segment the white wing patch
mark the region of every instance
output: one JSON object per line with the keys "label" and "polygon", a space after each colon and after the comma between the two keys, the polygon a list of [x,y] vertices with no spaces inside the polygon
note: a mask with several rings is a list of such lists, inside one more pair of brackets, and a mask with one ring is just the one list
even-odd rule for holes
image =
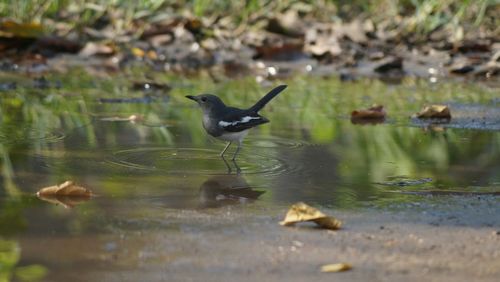
{"label": "white wing patch", "polygon": [[223,121],[219,121],[218,125],[222,127],[233,126],[241,123],[243,124],[249,122],[250,120],[257,119],[261,119],[261,117],[258,117],[246,116],[241,119],[242,120],[230,122]]}

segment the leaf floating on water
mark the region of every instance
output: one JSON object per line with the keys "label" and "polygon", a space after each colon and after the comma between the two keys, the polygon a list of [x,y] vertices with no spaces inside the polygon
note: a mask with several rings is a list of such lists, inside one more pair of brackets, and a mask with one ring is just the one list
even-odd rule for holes
{"label": "leaf floating on water", "polygon": [[38,197],[57,196],[80,197],[90,197],[94,194],[91,191],[83,187],[75,185],[72,181],[67,181],[62,184],[43,188],[39,190],[36,194]]}
{"label": "leaf floating on water", "polygon": [[383,119],[386,117],[386,113],[384,109],[383,105],[375,105],[367,109],[357,110],[352,111],[351,116],[352,119]]}
{"label": "leaf floating on water", "polygon": [[129,116],[127,120],[131,122],[132,123],[140,122],[144,121],[144,117],[142,115],[138,115],[132,114],[134,115]]}
{"label": "leaf floating on water", "polygon": [[91,199],[94,194],[89,190],[83,187],[75,185],[72,181],[67,181],[59,185],[51,186],[40,189],[36,194],[39,199],[58,205],[62,205],[67,208],[71,208],[75,206]]}
{"label": "leaf floating on water", "polygon": [[421,118],[451,118],[451,114],[449,109],[448,106],[444,105],[430,105],[432,106],[427,106],[422,110],[418,113],[417,112],[416,117]]}
{"label": "leaf floating on water", "polygon": [[126,118],[122,117],[104,117],[99,120],[105,121],[116,122],[130,121],[132,123],[136,123],[143,122],[144,120],[144,116],[140,115],[133,114]]}
{"label": "leaf floating on water", "polygon": [[321,272],[341,272],[350,270],[353,267],[349,264],[345,263],[334,263],[336,264],[331,264],[323,265],[321,268]]}
{"label": "leaf floating on water", "polygon": [[333,217],[329,217],[317,209],[306,204],[302,202],[300,202],[291,206],[286,215],[284,220],[280,222],[281,225],[286,226],[291,226],[299,222],[312,221],[324,228],[329,229],[336,230],[340,228],[342,224],[340,221]]}
{"label": "leaf floating on water", "polygon": [[89,197],[81,196],[76,197],[72,196],[68,196],[50,195],[45,196],[37,195],[40,200],[46,201],[53,204],[65,206],[63,207],[68,208],[72,208],[77,205],[85,202],[90,200],[91,199],[90,195]]}

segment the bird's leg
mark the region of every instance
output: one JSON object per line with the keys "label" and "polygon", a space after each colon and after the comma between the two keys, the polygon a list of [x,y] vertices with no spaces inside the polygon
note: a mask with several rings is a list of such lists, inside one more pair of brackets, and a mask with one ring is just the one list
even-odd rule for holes
{"label": "bird's leg", "polygon": [[223,159],[224,155],[224,154],[231,144],[231,142],[228,142],[228,143],[221,153],[220,152],[220,157],[222,157]]}
{"label": "bird's leg", "polygon": [[[231,166],[229,164],[224,157],[224,156],[221,155],[221,157],[225,164],[227,168],[227,174],[231,174],[232,170]],[[238,169],[240,168],[236,166]]]}
{"label": "bird's leg", "polygon": [[240,143],[239,141],[238,146],[233,156],[232,161],[234,162],[238,153],[239,153],[241,146],[241,141]]}
{"label": "bird's leg", "polygon": [[236,173],[238,176],[241,172],[241,169],[238,165],[236,161],[236,160],[233,159],[232,161],[236,169]]}

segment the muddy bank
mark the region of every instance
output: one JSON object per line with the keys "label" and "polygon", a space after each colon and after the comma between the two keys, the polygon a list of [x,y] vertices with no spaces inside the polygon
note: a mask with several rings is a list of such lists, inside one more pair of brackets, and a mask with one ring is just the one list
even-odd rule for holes
{"label": "muddy bank", "polygon": [[[121,222],[119,226],[107,234],[69,237],[45,236],[40,238],[26,237],[20,238],[25,261],[41,261],[51,267],[51,274],[45,278],[49,281],[99,281],[233,281],[236,276],[240,281],[273,280],[302,281],[308,280],[325,281],[339,279],[343,281],[449,281],[496,281],[500,273],[500,253],[497,246],[500,240],[500,224],[498,198],[489,196],[459,196],[444,198],[436,197],[439,204],[424,200],[414,204],[410,210],[399,204],[388,210],[373,211],[369,209],[349,212],[329,209],[323,210],[343,220],[345,224],[343,229],[335,232],[318,229],[308,224],[297,227],[283,227],[278,224],[286,210],[286,206],[271,208],[263,207],[258,204],[199,210],[177,210],[165,209],[155,217],[146,218],[126,211],[128,218],[105,218]],[[320,273],[321,265],[338,262],[350,263],[354,269],[341,273]],[[65,248],[54,248],[52,253],[41,252],[46,246],[64,244]],[[68,263],[76,263],[80,265],[78,272],[66,267]],[[94,242],[93,247],[82,249],[82,245],[90,246],[89,241]]]}

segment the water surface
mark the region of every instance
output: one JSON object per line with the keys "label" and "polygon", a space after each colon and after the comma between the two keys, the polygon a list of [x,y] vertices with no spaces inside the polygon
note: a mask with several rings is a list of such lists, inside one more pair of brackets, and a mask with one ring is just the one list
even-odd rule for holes
{"label": "water surface", "polygon": [[[52,281],[79,278],[62,270],[73,267],[106,269],[135,267],[140,262],[121,259],[114,263],[114,251],[124,239],[131,252],[139,250],[146,257],[147,244],[141,236],[153,229],[168,232],[182,232],[186,227],[176,219],[182,213],[199,212],[209,215],[223,207],[244,207],[248,213],[257,213],[299,201],[336,209],[408,209],[418,202],[446,202],[446,197],[467,197],[496,196],[500,191],[500,116],[497,90],[460,82],[438,83],[409,79],[393,86],[373,79],[344,83],[334,78],[300,77],[261,86],[252,77],[215,83],[205,74],[189,78],[151,74],[147,79],[137,72],[101,77],[92,77],[78,70],[64,75],[50,75],[46,79],[59,82],[57,88],[37,89],[30,78],[8,74],[1,77],[1,82],[17,81],[17,89],[0,92],[0,150],[2,165],[0,196],[0,246],[1,259],[0,277],[44,277]],[[229,175],[227,164],[217,156],[225,144],[207,136],[201,125],[201,110],[183,95],[216,92],[230,105],[248,107],[273,86],[283,82],[290,86],[261,112],[272,122],[251,131],[237,160],[242,174],[235,174],[235,164],[228,162],[232,170]],[[88,201],[57,205],[37,199],[33,194],[40,188],[60,183],[71,180],[92,190],[98,196]],[[353,124],[349,118],[350,111],[375,104],[384,104],[389,117],[381,124]],[[409,117],[431,102],[451,105],[452,121],[418,121]],[[131,82],[152,80],[170,85],[173,91],[143,90],[132,87]],[[213,228],[207,223],[199,231]],[[132,115],[139,117],[132,121],[127,120]]]}

